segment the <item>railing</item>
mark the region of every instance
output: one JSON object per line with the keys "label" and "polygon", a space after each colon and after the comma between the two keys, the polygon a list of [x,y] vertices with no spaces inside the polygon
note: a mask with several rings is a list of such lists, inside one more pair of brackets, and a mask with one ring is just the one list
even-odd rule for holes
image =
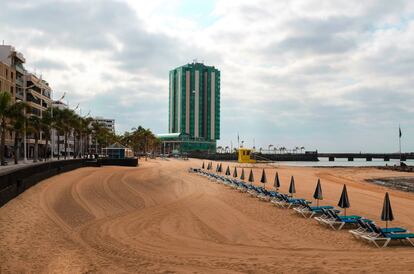
{"label": "railing", "polygon": [[23,79],[20,77],[16,77],[16,81],[15,79],[16,84],[17,84],[23,87],[24,83]]}

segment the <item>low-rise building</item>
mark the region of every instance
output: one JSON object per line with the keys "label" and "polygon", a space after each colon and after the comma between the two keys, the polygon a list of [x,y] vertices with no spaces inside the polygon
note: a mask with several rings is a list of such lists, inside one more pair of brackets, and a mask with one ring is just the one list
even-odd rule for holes
{"label": "low-rise building", "polygon": [[95,119],[94,120],[101,125],[106,128],[113,133],[115,133],[115,120],[113,119],[108,119],[101,117],[95,117]]}

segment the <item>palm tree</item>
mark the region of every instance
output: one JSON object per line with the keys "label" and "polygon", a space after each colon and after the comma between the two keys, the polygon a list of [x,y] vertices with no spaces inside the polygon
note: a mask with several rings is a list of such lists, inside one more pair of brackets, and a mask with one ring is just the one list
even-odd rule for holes
{"label": "palm tree", "polygon": [[1,165],[5,165],[4,152],[6,133],[9,127],[8,126],[7,120],[9,119],[11,115],[11,111],[13,104],[12,95],[8,92],[0,92],[0,124],[1,122],[0,129],[1,140],[0,143],[0,163]]}
{"label": "palm tree", "polygon": [[27,126],[28,132],[33,133],[34,135],[35,142],[34,149],[34,153],[33,162],[38,162],[38,156],[39,152],[38,147],[39,147],[38,142],[40,137],[42,126],[42,119],[37,116],[31,115],[27,120]]}
{"label": "palm tree", "polygon": [[[99,122],[95,121],[94,120],[91,124],[92,128],[92,132],[94,140],[95,148],[95,154],[98,154],[98,147],[101,148],[99,145],[103,143],[98,141],[98,136],[100,140],[104,140],[106,139],[106,135],[102,137],[104,128],[102,126]],[[130,140],[126,139],[124,140],[127,142]]]}
{"label": "palm tree", "polygon": [[56,107],[53,107],[53,110],[52,127],[55,129],[57,137],[57,157],[59,161],[60,159],[60,136],[63,135],[63,127],[62,110]]}
{"label": "palm tree", "polygon": [[74,114],[72,110],[66,108],[66,109],[61,110],[60,113],[61,126],[64,137],[64,158],[66,161],[67,156],[68,140],[68,138],[72,131],[72,121]]}
{"label": "palm tree", "polygon": [[51,109],[50,107],[45,111],[43,112],[41,120],[41,130],[43,133],[45,140],[45,144],[43,153],[44,159],[45,160],[47,159],[48,149],[48,144],[51,137],[52,119]]}
{"label": "palm tree", "polygon": [[70,120],[70,124],[72,129],[73,141],[73,157],[76,158],[77,156],[78,148],[77,143],[80,137],[80,131],[81,127],[80,116],[73,112],[73,114]]}
{"label": "palm tree", "polygon": [[28,107],[26,103],[21,101],[13,104],[10,109],[10,115],[11,127],[15,134],[14,141],[14,163],[18,165],[18,158],[20,150],[20,134],[24,131],[26,124],[26,118],[24,110],[28,108]]}
{"label": "palm tree", "polygon": [[79,119],[80,125],[79,129],[81,146],[80,150],[80,154],[82,158],[88,149],[87,147],[89,143],[88,140],[93,131],[91,125],[94,120],[93,118],[89,117],[80,117]]}

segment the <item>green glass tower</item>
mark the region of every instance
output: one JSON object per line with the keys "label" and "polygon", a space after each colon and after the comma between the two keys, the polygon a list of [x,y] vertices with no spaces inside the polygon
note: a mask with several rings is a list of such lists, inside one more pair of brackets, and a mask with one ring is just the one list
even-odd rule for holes
{"label": "green glass tower", "polygon": [[220,71],[213,66],[207,66],[202,63],[191,63],[174,69],[169,72],[169,134],[179,134],[186,137],[187,140],[191,140],[193,144],[182,144],[180,149],[188,151],[201,150],[199,151],[211,150],[215,150],[216,142],[220,137]]}

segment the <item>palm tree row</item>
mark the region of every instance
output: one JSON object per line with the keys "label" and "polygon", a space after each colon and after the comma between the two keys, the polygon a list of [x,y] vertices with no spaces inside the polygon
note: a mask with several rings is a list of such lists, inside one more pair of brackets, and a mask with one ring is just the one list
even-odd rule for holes
{"label": "palm tree row", "polygon": [[8,131],[14,140],[13,151],[15,164],[17,164],[23,132],[26,130],[27,133],[32,135],[35,141],[34,146],[34,154],[33,161],[37,162],[39,158],[39,139],[42,134],[45,141],[43,154],[45,161],[48,157],[48,145],[51,139],[52,130],[55,130],[57,134],[57,158],[61,158],[60,152],[61,136],[63,136],[64,146],[64,150],[63,157],[66,159],[68,155],[68,142],[71,137],[73,141],[73,154],[74,158],[81,157],[89,152],[89,141],[91,137],[96,141],[95,147],[100,147],[116,140],[115,134],[106,129],[89,117],[82,117],[76,114],[73,110],[67,109],[61,109],[54,107],[50,107],[42,113],[42,117],[31,115],[29,106],[24,102],[19,101],[14,102],[10,93],[6,92],[0,92],[0,159],[1,165],[5,165],[5,146],[6,134]]}
{"label": "palm tree row", "polygon": [[14,145],[13,147],[14,161],[17,165],[20,146],[20,137],[23,130],[25,126],[25,117],[24,113],[26,113],[27,105],[23,102],[12,102],[12,97],[10,93],[6,92],[0,92],[0,134],[1,138],[0,145],[0,164],[3,165],[5,164],[4,150],[5,146],[6,132],[12,132],[14,136]]}
{"label": "palm tree row", "polygon": [[141,126],[136,127],[138,128],[132,128],[132,132],[126,132],[121,136],[119,136],[119,142],[123,145],[129,147],[133,150],[135,155],[144,154],[142,155],[147,155],[147,153],[159,151],[160,147],[160,140],[152,133],[150,129],[146,129]]}

